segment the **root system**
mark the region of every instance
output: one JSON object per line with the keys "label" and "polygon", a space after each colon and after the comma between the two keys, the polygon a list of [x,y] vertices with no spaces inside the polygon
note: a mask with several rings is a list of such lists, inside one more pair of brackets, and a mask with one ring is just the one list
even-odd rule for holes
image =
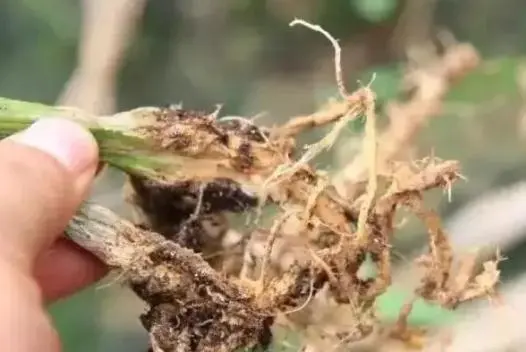
{"label": "root system", "polygon": [[[413,213],[427,227],[430,251],[416,262],[423,268],[422,282],[414,294],[452,310],[465,301],[493,294],[499,273],[495,263],[488,263],[482,272],[475,275],[473,261],[461,259],[457,269],[453,251],[437,214],[425,206],[424,193],[433,189],[449,190],[460,176],[460,165],[455,161],[429,158],[418,164],[399,157],[430,116],[438,114],[440,103],[451,86],[477,65],[479,59],[475,50],[467,44],[454,44],[427,66],[410,67],[407,77],[412,86],[404,102],[392,102],[387,111],[391,123],[377,138],[375,95],[368,85],[349,94],[345,88],[340,69],[340,50],[337,42],[319,27],[297,20],[292,25],[304,25],[328,37],[336,50],[336,76],[341,97],[326,108],[309,116],[296,117],[280,126],[262,127],[244,119],[221,120],[220,110],[207,113],[172,107],[151,110],[148,122],[135,130],[163,150],[200,161],[202,167],[167,179],[149,178],[131,174],[126,189],[126,198],[137,212],[132,224],[99,207],[87,204],[69,228],[70,237],[122,272],[121,277],[150,308],[140,319],[150,333],[152,351],[234,351],[244,348],[265,348],[271,343],[274,327],[291,325],[305,338],[305,350],[316,351],[332,346],[348,346],[369,338],[380,326],[375,311],[375,301],[391,284],[391,243],[395,234],[394,217],[401,207]],[[314,157],[330,148],[350,120],[366,118],[364,149],[334,178],[308,164]],[[260,213],[271,203],[279,209],[270,228],[252,226],[243,231],[233,231],[229,214]],[[296,138],[300,132],[333,123],[329,133],[321,140],[305,149],[296,148]],[[367,258],[371,258],[376,268],[376,276],[363,278],[360,271]],[[394,336],[403,336],[411,304],[403,310]],[[342,324],[341,317],[320,323],[336,309],[347,314]],[[380,191],[378,178],[387,186]]]}

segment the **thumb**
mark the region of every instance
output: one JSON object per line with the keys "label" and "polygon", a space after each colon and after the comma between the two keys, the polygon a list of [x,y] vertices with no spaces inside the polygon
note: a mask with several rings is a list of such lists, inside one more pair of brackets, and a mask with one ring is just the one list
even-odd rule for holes
{"label": "thumb", "polygon": [[0,141],[0,231],[1,237],[0,256],[15,261],[17,265],[23,265],[29,270],[39,252],[46,248],[60,235],[88,192],[97,167],[98,151],[94,137],[80,126],[67,120],[47,118],[37,122],[21,133]]}

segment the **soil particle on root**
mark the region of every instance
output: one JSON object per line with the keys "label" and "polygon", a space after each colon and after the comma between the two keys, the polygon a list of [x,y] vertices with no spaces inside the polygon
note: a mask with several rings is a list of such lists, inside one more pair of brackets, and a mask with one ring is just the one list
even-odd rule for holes
{"label": "soil particle on root", "polygon": [[150,229],[183,246],[200,253],[206,245],[210,250],[219,249],[222,237],[229,227],[223,212],[239,213],[256,206],[258,202],[256,196],[246,191],[239,184],[227,179],[218,179],[212,182],[204,183],[186,181],[173,184],[164,184],[156,181],[130,177],[130,184],[132,188],[131,202],[140,209],[143,215],[143,227]]}
{"label": "soil particle on root", "polygon": [[136,177],[131,177],[130,182],[136,193],[135,203],[140,207],[151,217],[156,217],[158,222],[180,222],[194,214],[197,210],[199,214],[207,214],[225,211],[239,213],[257,205],[258,201],[257,197],[235,182],[227,179],[217,179],[212,182],[204,183],[186,181],[168,184]]}
{"label": "soil particle on root", "polygon": [[252,142],[262,143],[266,143],[270,137],[270,132],[265,128],[257,126],[247,121],[237,120],[230,120],[221,124],[226,130],[234,132],[238,136],[246,138]]}
{"label": "soil particle on root", "polygon": [[[270,147],[268,137],[270,132],[246,122],[227,121],[221,124],[217,119],[215,113],[211,114],[177,108],[164,108],[157,112],[154,122],[138,128],[137,132],[146,136],[162,149],[177,152],[178,154],[210,160],[242,173],[249,173],[262,169],[272,169],[282,161],[276,155],[276,150]],[[238,155],[233,155],[233,150]]]}
{"label": "soil particle on root", "polygon": [[199,255],[172,242],[160,240],[157,245],[126,269],[126,275],[129,285],[138,296],[150,305],[148,311],[141,316],[141,323],[151,333],[152,343],[162,351],[207,351],[232,351],[238,348],[259,346],[264,348],[270,343],[272,335],[270,329],[274,320],[272,311],[259,308],[250,294],[239,287],[231,284],[205,263]]}

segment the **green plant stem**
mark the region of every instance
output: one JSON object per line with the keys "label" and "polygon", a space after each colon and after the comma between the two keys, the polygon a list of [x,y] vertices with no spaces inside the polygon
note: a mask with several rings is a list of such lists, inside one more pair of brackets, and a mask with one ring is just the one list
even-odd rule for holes
{"label": "green plant stem", "polygon": [[0,97],[0,140],[25,129],[37,120],[52,117],[66,118],[76,122],[89,129],[97,141],[100,152],[100,160],[129,174],[170,181],[171,180],[184,178],[183,170],[188,171],[196,168],[205,166],[206,160],[185,156],[161,147],[153,139],[138,132],[138,128],[150,125],[155,115],[161,109],[148,107],[123,112],[110,116],[95,116],[81,110],[67,107],[55,107],[42,104],[9,99]]}

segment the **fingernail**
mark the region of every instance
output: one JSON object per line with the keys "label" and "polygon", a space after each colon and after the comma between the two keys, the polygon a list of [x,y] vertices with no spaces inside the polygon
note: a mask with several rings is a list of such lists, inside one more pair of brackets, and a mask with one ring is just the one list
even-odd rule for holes
{"label": "fingernail", "polygon": [[81,126],[69,120],[58,118],[42,118],[25,130],[11,137],[11,139],[19,143],[36,148],[52,156],[56,159],[63,165],[74,173],[78,175],[82,174],[87,168],[95,167],[97,160],[97,145],[93,136],[85,129]]}

